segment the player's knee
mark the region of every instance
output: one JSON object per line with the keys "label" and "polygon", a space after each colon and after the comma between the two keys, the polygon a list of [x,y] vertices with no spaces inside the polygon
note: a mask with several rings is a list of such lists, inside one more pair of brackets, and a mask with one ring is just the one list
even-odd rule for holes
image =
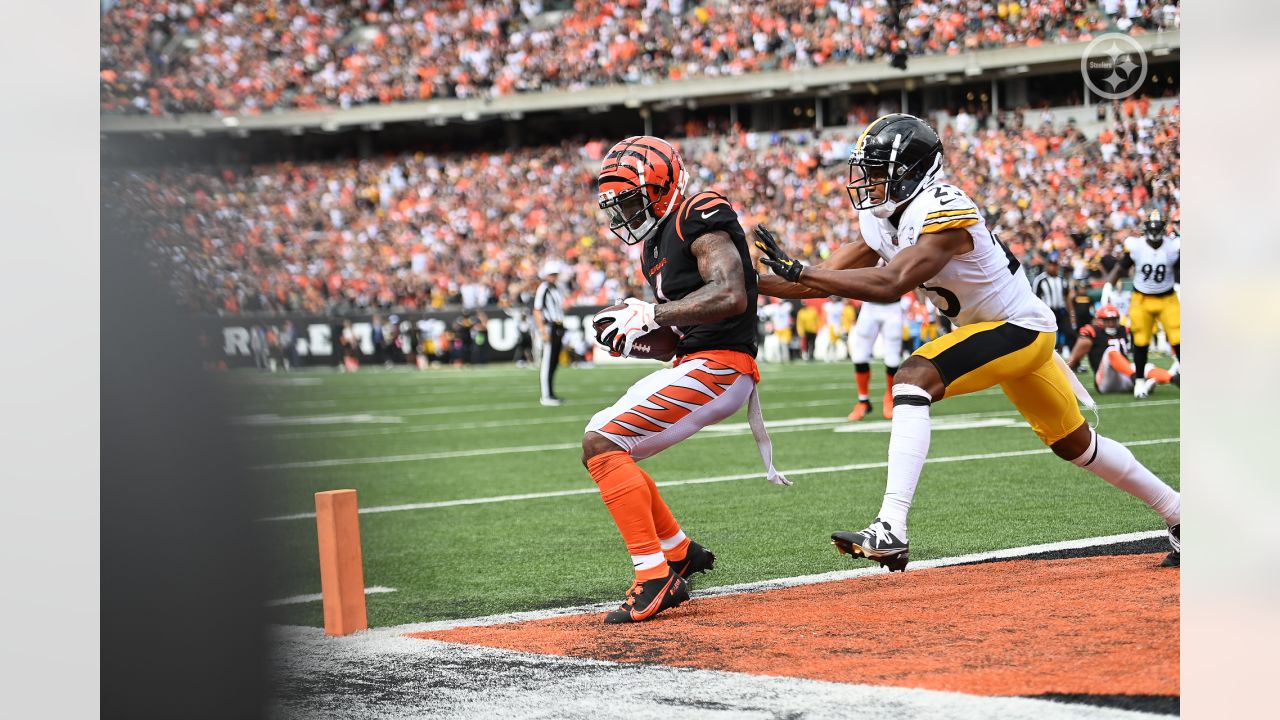
{"label": "player's knee", "polygon": [[899,366],[894,376],[894,385],[904,384],[916,386],[928,392],[933,400],[939,400],[945,393],[945,387],[941,377],[933,363],[924,358],[913,355]]}
{"label": "player's knee", "polygon": [[1093,433],[1087,423],[1084,423],[1066,436],[1050,445],[1050,449],[1059,457],[1070,462],[1079,458],[1088,451],[1093,440]]}
{"label": "player's knee", "polygon": [[592,457],[602,454],[617,451],[621,449],[611,441],[603,436],[595,432],[588,432],[584,434],[582,445],[583,449],[582,462],[585,468]]}

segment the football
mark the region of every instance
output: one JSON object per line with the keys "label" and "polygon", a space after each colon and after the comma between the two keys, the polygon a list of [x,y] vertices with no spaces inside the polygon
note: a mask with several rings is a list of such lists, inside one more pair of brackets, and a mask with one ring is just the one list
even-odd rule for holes
{"label": "football", "polygon": [[[671,360],[675,356],[679,335],[672,329],[668,327],[661,327],[635,339],[629,357],[665,361]],[[608,324],[608,319],[601,318],[593,321],[593,325],[597,344],[608,347],[600,339],[600,334]],[[604,309],[600,312],[624,309],[625,305],[615,305]]]}

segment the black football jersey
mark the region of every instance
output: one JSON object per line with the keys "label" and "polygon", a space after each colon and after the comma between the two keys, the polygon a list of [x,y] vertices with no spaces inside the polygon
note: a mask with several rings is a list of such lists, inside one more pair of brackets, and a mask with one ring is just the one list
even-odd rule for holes
{"label": "black football jersey", "polygon": [[1093,342],[1089,351],[1089,359],[1092,370],[1096,373],[1101,366],[1105,352],[1110,347],[1115,347],[1127,358],[1131,359],[1131,336],[1127,328],[1120,326],[1114,336],[1107,335],[1105,328],[1099,323],[1095,322],[1084,326],[1080,330],[1080,335],[1091,338]]}
{"label": "black football jersey", "polygon": [[642,252],[642,270],[659,303],[681,299],[707,284],[699,273],[696,259],[691,251],[691,242],[703,235],[720,229],[727,233],[737,249],[741,259],[747,294],[747,307],[743,313],[712,323],[675,328],[682,338],[677,345],[677,355],[707,350],[727,349],[746,353],[754,357],[757,352],[757,277],[751,261],[746,238],[735,211],[727,199],[715,192],[702,192],[686,199],[666,217],[652,237],[645,241]]}

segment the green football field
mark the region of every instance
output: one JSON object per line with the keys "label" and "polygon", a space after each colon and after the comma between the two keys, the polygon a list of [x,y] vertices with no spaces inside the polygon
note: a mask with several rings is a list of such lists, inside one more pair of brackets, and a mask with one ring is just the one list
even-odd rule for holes
{"label": "green football field", "polygon": [[[262,453],[250,476],[263,498],[261,528],[278,561],[271,579],[270,597],[286,598],[320,592],[313,492],[344,488],[358,489],[366,584],[395,590],[368,596],[369,623],[381,626],[618,600],[625,594],[632,573],[627,551],[579,459],[583,427],[594,412],[609,405],[656,365],[561,369],[556,390],[567,402],[557,409],[539,406],[537,371],[506,366],[428,371],[370,369],[348,375],[329,370],[267,375],[239,371],[230,375],[240,421],[261,441]],[[860,530],[875,516],[883,490],[889,424],[878,416],[883,374],[872,375],[876,415],[858,424],[843,420],[852,405],[852,368],[848,363],[764,365],[761,395],[779,466],[796,483],[787,489],[768,484],[744,412],[641,464],[662,487],[664,498],[688,534],[717,553],[716,571],[696,578],[695,588],[840,570],[866,564],[838,554],[828,541],[831,530]],[[1128,495],[1047,452],[998,389],[938,402],[931,448],[911,516],[912,560],[1164,527],[1160,519]],[[1100,397],[1102,433],[1127,444],[1151,470],[1177,487],[1179,478],[1179,390],[1162,385],[1147,401],[1123,395]],[[271,618],[280,623],[322,625],[319,601],[274,605]]]}

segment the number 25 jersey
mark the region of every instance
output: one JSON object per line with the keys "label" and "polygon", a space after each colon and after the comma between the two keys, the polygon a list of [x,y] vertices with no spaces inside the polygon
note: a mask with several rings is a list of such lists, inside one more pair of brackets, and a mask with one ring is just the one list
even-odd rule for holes
{"label": "number 25 jersey", "polygon": [[898,252],[917,243],[921,235],[962,227],[972,235],[973,250],[952,257],[935,276],[921,285],[932,303],[958,327],[980,322],[1005,321],[1035,331],[1057,332],[1057,321],[1051,310],[1034,293],[1017,259],[988,230],[977,207],[958,187],[940,183],[925,188],[905,209],[896,227],[886,219],[877,218],[868,210],[859,211],[860,230],[865,242],[887,262],[891,262]]}

